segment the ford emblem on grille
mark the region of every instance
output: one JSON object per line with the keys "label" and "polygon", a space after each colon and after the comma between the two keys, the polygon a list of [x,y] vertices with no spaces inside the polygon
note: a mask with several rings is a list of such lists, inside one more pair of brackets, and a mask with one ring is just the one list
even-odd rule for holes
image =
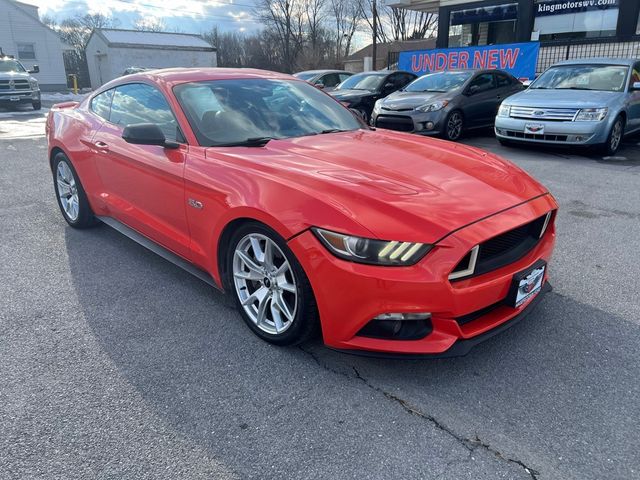
{"label": "ford emblem on grille", "polygon": [[545,115],[545,111],[541,110],[537,110],[533,112],[533,115],[536,116],[543,116]]}
{"label": "ford emblem on grille", "polygon": [[9,83],[9,89],[13,89],[15,88],[15,84],[14,80],[10,80]]}

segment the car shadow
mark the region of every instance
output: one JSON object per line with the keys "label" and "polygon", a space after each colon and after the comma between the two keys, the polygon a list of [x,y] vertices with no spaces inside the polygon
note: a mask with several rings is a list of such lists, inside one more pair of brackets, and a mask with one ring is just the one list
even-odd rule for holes
{"label": "car shadow", "polygon": [[[541,468],[567,473],[561,478],[625,478],[632,476],[628,459],[636,457],[634,438],[640,429],[638,405],[640,360],[637,348],[638,326],[620,317],[556,293],[549,294],[526,320],[475,348],[467,357],[442,360],[390,360],[351,356],[326,349],[317,340],[297,348],[277,348],[256,338],[243,323],[229,298],[105,226],[81,232],[67,227],[65,240],[74,289],[85,317],[98,342],[118,370],[166,422],[246,478],[305,477],[309,459],[325,463],[324,478],[381,472],[371,458],[386,458],[398,468],[407,449],[432,448],[427,426],[402,409],[402,401],[465,437],[495,442]],[[581,463],[564,463],[562,459],[582,458]],[[594,456],[585,455],[595,441]],[[345,452],[345,442],[354,447]]]}

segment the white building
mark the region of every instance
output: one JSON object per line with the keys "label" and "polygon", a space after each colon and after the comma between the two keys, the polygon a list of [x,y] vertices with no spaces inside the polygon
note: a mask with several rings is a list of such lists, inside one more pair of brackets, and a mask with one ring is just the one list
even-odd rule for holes
{"label": "white building", "polygon": [[86,47],[86,55],[92,88],[97,88],[105,83],[122,75],[125,70],[130,67],[160,68],[177,67],[217,67],[216,49],[198,35],[175,33],[153,32],[147,32],[113,29],[95,29],[91,36]]}
{"label": "white building", "polygon": [[37,64],[40,68],[40,73],[33,75],[38,79],[41,89],[47,91],[66,89],[67,84],[63,56],[63,43],[57,34],[39,20],[38,7],[10,0],[0,0],[0,47],[5,55],[12,55],[23,63],[26,68],[30,69]]}

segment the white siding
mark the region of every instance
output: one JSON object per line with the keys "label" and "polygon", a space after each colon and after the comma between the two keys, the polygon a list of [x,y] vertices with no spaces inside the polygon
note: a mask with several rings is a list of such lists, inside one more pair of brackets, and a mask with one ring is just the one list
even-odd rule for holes
{"label": "white siding", "polygon": [[[118,77],[129,67],[163,68],[178,67],[217,67],[216,51],[181,50],[171,49],[171,47],[155,48],[137,47],[139,48],[108,47],[99,35],[94,34],[89,41],[86,52],[92,88],[97,88],[107,82]],[[100,57],[96,56],[98,51],[107,55]]]}
{"label": "white siding", "polygon": [[24,10],[9,0],[0,0],[0,44],[5,54],[15,55],[17,59],[17,43],[30,43],[34,45],[36,60],[21,60],[25,67],[30,68],[35,64],[39,65],[41,73],[33,75],[39,80],[42,89],[66,88],[66,76],[62,53],[62,45],[58,35],[49,29],[28,13],[29,9]]}

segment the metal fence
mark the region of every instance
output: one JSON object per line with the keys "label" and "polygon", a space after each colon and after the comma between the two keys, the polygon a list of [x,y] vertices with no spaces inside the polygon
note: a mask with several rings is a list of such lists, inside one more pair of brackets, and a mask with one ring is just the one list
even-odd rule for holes
{"label": "metal fence", "polygon": [[[588,41],[572,42],[571,44],[563,43],[545,43],[541,45],[536,67],[536,75],[541,73],[553,64],[563,60],[580,58],[597,57],[628,58],[640,58],[640,39],[623,42],[613,41],[606,39],[594,39]],[[399,57],[400,52],[388,52],[387,69],[397,69]]]}

